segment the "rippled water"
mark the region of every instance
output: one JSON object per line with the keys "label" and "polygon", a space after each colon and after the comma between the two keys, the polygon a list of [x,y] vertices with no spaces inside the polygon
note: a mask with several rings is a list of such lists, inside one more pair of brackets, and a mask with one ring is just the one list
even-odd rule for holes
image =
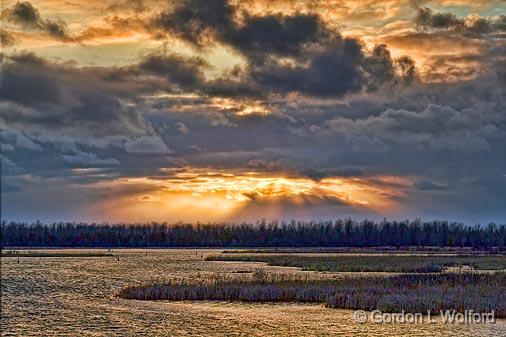
{"label": "rippled water", "polygon": [[237,273],[263,268],[273,272],[286,272],[286,268],[265,266],[257,263],[210,262],[202,260],[206,255],[217,251],[175,250],[123,250],[114,252],[120,255],[119,261],[114,257],[21,258],[18,264],[16,258],[2,258],[2,299],[1,326],[2,336],[261,336],[451,336],[506,336],[506,321],[501,320],[494,324],[448,325],[442,323],[432,324],[359,324],[354,321],[352,311],[328,309],[320,305],[285,304],[255,304],[212,302],[146,302],[118,299],[113,296],[124,286],[153,282],[182,277],[206,277],[214,273]]}

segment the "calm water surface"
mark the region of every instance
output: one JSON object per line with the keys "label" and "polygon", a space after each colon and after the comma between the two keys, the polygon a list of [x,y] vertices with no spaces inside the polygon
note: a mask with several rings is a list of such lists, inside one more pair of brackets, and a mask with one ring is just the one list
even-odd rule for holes
{"label": "calm water surface", "polygon": [[2,258],[2,289],[1,336],[278,336],[444,336],[467,336],[506,337],[506,323],[503,319],[495,324],[468,325],[422,324],[359,324],[354,321],[352,311],[328,309],[320,305],[280,304],[255,304],[212,302],[148,302],[118,299],[114,296],[122,287],[177,278],[204,278],[217,273],[232,273],[252,271],[261,268],[274,272],[298,272],[297,270],[278,267],[269,267],[259,263],[207,262],[202,259],[207,255],[218,251],[174,250],[117,250],[119,261],[114,257],[21,258],[18,264],[16,258]]}

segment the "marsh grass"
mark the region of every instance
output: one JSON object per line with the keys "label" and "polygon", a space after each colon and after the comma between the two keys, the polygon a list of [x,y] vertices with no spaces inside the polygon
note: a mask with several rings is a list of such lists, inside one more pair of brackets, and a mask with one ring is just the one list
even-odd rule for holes
{"label": "marsh grass", "polygon": [[1,253],[1,257],[112,257],[114,254],[106,252],[88,251],[64,251],[60,250],[48,251],[40,251],[18,250],[6,250]]}
{"label": "marsh grass", "polygon": [[388,272],[411,273],[430,273],[441,272],[448,268],[468,267],[478,270],[502,270],[506,269],[506,256],[502,255],[392,255],[355,255],[351,254],[331,255],[322,254],[306,255],[282,254],[222,254],[205,257],[209,261],[264,262],[273,266],[279,266],[298,267],[310,271],[349,272]]}
{"label": "marsh grass", "polygon": [[402,255],[447,255],[451,254],[456,255],[505,255],[506,251],[494,250],[478,250],[467,247],[426,247],[410,246],[404,247],[382,246],[376,247],[287,247],[265,248],[250,248],[246,249],[242,248],[227,249],[220,252],[223,254],[314,254],[318,253],[337,254],[355,253],[356,254],[389,254],[393,255],[397,254]]}
{"label": "marsh grass", "polygon": [[371,310],[377,309],[387,312],[421,312],[445,310],[449,309],[458,311],[471,310],[478,312],[489,312],[494,310],[496,317],[506,317],[506,273],[481,274],[471,273],[407,274],[388,276],[346,276],[334,279],[311,279],[310,275],[274,275],[258,271],[253,274],[241,277],[216,277],[203,280],[182,280],[166,283],[128,287],[121,290],[118,296],[126,299],[183,301],[187,300],[263,302],[292,302],[321,303],[330,308]]}

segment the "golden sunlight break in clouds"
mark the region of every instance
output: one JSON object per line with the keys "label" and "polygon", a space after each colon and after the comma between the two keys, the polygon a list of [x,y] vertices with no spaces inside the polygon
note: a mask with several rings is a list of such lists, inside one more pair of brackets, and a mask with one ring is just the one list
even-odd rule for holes
{"label": "golden sunlight break in clouds", "polygon": [[[276,213],[268,213],[269,216],[278,217],[286,216],[280,202],[287,207],[311,207],[312,203],[322,202],[327,203],[329,207],[347,206],[352,207],[367,207],[372,213],[381,212],[394,212],[399,205],[395,200],[404,197],[406,189],[410,188],[413,182],[409,178],[382,176],[362,178],[332,177],[316,181],[307,178],[273,175],[257,172],[207,171],[209,170],[185,168],[170,173],[171,178],[127,178],[101,183],[101,188],[105,187],[113,192],[117,189],[128,191],[121,196],[108,199],[101,206],[108,212],[107,217],[124,221],[141,221],[147,218],[155,220],[171,219],[175,221],[188,221],[192,220],[213,221],[235,218],[245,213],[252,203],[263,205],[268,211],[269,205],[277,207]],[[265,212],[256,216],[266,216]]]}

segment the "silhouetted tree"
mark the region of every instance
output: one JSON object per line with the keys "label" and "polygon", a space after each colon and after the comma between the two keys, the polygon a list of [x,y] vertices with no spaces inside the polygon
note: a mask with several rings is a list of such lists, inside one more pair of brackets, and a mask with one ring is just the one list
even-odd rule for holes
{"label": "silhouetted tree", "polygon": [[1,246],[18,247],[194,247],[333,247],[372,247],[383,246],[404,247],[408,246],[471,247],[476,249],[505,248],[506,242],[506,225],[499,225],[492,223],[487,226],[467,226],[460,223],[449,223],[445,221],[422,222],[418,219],[411,221],[391,222],[384,220],[379,223],[367,220],[360,222],[355,222],[350,219],[345,220],[312,222],[299,221],[283,222],[275,221],[268,223],[264,220],[254,223],[233,224],[229,223],[191,224],[179,223],[170,225],[166,223],[134,224],[56,223],[46,224],[39,222],[31,223],[3,222],[1,226]]}

